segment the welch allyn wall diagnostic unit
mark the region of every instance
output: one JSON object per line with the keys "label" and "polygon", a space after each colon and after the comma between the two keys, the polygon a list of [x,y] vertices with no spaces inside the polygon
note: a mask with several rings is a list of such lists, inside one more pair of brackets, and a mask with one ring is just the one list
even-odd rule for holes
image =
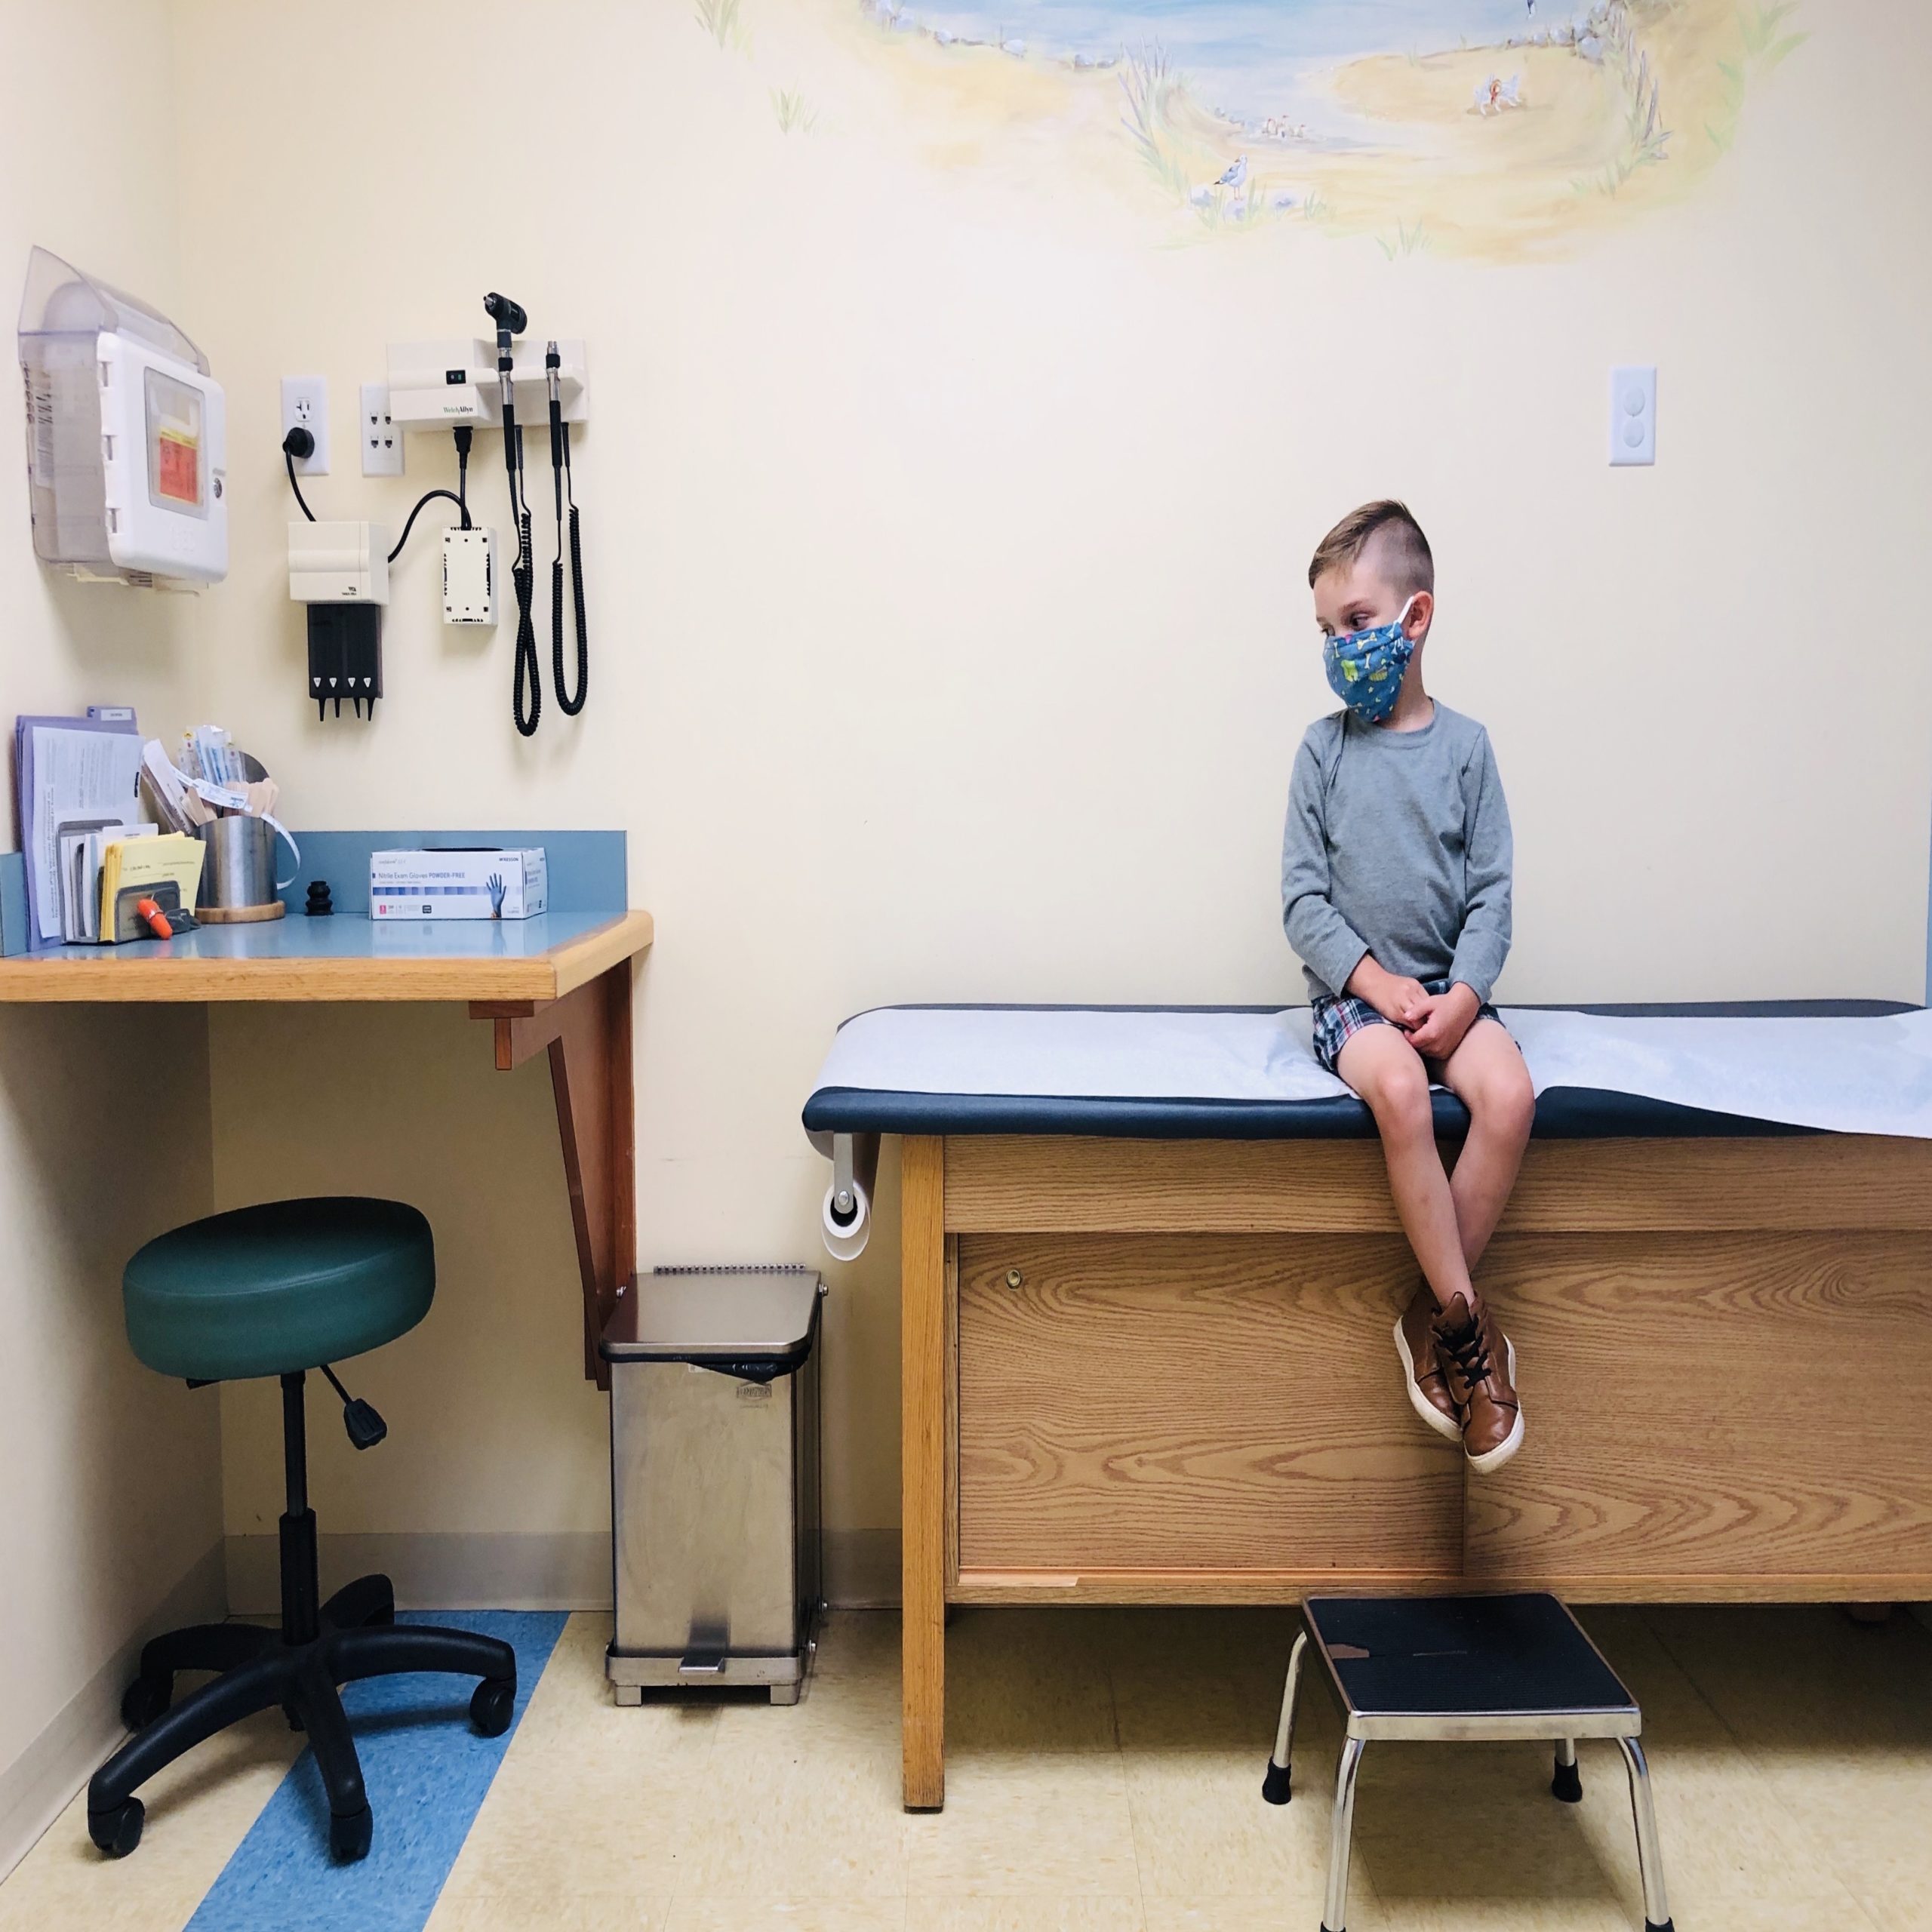
{"label": "welch allyn wall diagnostic unit", "polygon": [[170,588],[197,588],[227,574],[224,399],[205,356],[180,330],[155,311],[37,248],[32,253],[19,327],[19,354],[26,380],[30,504],[35,552],[43,561],[83,577]]}

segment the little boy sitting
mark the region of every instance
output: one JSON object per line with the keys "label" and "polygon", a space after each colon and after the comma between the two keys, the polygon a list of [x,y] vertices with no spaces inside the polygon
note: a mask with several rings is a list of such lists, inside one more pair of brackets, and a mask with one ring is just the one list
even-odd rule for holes
{"label": "little boy sitting", "polygon": [[[1433,558],[1424,534],[1403,503],[1384,500],[1358,509],[1321,540],[1309,570],[1331,685],[1346,707],[1309,727],[1294,764],[1283,853],[1284,925],[1305,967],[1318,1057],[1369,1106],[1380,1132],[1395,1205],[1425,1278],[1394,1330],[1410,1400],[1426,1423],[1463,1445],[1472,1469],[1487,1472],[1512,1457],[1524,1438],[1512,1349],[1470,1279],[1514,1185],[1531,1127],[1534,1097],[1522,1057],[1487,1000],[1511,943],[1512,835],[1503,789],[1486,731],[1426,694],[1420,660],[1435,612]],[[1434,1078],[1464,1102],[1471,1124],[1451,1177],[1435,1141],[1429,1084]]]}

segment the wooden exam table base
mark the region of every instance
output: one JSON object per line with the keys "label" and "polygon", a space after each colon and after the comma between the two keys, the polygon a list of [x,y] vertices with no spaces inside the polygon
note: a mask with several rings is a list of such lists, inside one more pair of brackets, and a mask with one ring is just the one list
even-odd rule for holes
{"label": "wooden exam table base", "polygon": [[908,1137],[903,1149],[903,1791],[909,1809],[943,1804],[944,1615],[948,1604],[1285,1604],[1310,1592],[1545,1588],[1580,1602],[1869,1601],[1932,1598],[1932,1471],[1924,1416],[1932,1377],[1932,1143],[1856,1137],[1537,1142],[1481,1277],[1520,1352],[1528,1441],[1518,1458],[1487,1479],[1467,1478],[1460,1453],[1423,1427],[1404,1399],[1390,1329],[1416,1281],[1374,1142]]}

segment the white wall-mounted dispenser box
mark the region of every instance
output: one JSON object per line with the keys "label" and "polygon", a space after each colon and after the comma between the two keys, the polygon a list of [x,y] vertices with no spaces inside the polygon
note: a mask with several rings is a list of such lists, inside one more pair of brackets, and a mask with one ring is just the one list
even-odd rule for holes
{"label": "white wall-mounted dispenser box", "polygon": [[19,355],[26,382],[30,506],[35,551],[42,561],[80,576],[148,586],[193,589],[226,576],[228,559],[224,396],[195,344],[158,312],[36,247],[32,251],[18,328]]}

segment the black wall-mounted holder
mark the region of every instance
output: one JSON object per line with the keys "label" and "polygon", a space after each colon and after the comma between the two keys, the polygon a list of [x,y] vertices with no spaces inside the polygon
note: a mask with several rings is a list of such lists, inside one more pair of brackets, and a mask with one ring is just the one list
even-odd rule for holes
{"label": "black wall-mounted holder", "polygon": [[340,717],[343,699],[351,700],[356,716],[372,718],[376,700],[382,696],[381,607],[371,603],[346,602],[337,605],[306,605],[309,695],[317,703],[319,718],[326,718],[332,700],[334,715]]}

